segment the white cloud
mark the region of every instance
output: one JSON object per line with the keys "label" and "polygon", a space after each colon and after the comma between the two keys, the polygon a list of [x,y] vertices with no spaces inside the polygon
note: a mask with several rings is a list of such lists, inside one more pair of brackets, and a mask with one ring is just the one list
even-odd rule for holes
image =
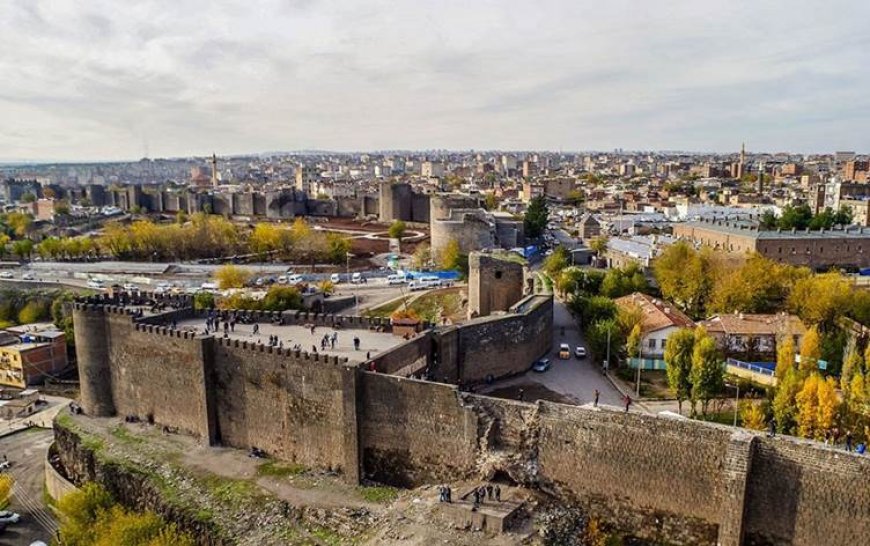
{"label": "white cloud", "polygon": [[146,142],[153,156],[322,148],[345,150],[408,148],[604,149],[613,147],[655,149],[732,150],[745,140],[752,149],[811,151],[868,148],[867,53],[870,39],[865,26],[870,6],[856,2],[670,1],[417,1],[232,1],[136,2],[11,0],[0,4],[0,158],[112,159],[140,157]]}

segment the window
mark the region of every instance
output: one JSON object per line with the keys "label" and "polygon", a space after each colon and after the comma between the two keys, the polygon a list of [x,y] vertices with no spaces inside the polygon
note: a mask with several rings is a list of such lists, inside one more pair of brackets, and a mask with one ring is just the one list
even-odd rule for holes
{"label": "window", "polygon": [[666,339],[661,339],[660,342],[660,347],[663,349],[665,349],[666,345]]}
{"label": "window", "polygon": [[498,270],[495,273],[495,278],[497,279],[501,279],[502,277],[502,271]]}
{"label": "window", "polygon": [[650,349],[655,349],[656,345],[656,339],[654,338],[650,338],[648,341],[648,345]]}

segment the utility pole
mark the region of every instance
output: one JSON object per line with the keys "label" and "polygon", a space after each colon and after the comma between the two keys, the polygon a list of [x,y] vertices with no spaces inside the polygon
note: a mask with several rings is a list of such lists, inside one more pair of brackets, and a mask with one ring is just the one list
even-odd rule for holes
{"label": "utility pole", "polygon": [[640,387],[641,371],[642,361],[641,354],[642,342],[642,338],[638,341],[637,354],[637,368],[636,391],[636,397],[639,398],[640,396]]}
{"label": "utility pole", "polygon": [[607,356],[604,365],[604,369],[605,375],[607,372],[609,367],[610,351],[611,334],[611,330],[612,329],[608,328],[607,335]]}
{"label": "utility pole", "polygon": [[738,416],[739,404],[739,397],[740,393],[739,388],[739,383],[735,381],[736,391],[736,397],[734,413],[733,424],[734,427],[737,427]]}

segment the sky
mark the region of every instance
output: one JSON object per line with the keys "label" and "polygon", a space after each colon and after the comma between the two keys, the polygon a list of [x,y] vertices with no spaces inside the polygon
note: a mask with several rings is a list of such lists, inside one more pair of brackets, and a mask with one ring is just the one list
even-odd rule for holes
{"label": "sky", "polygon": [[0,160],[113,160],[314,149],[344,151],[451,149],[552,150],[645,150],[736,151],[744,141],[749,151],[823,152],[870,149],[870,1],[764,0],[524,0],[323,0],[161,0],[3,0],[0,4]]}

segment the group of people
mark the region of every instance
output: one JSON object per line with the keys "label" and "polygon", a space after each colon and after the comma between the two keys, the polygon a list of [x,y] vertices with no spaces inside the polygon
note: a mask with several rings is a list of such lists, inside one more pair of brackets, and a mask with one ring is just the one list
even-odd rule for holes
{"label": "group of people", "polygon": [[[501,502],[501,490],[499,485],[486,484],[474,488],[466,497],[470,496],[473,504],[473,511],[483,504],[488,500],[497,502]],[[439,502],[443,502],[452,503],[452,490],[450,486],[446,485],[438,486],[439,496]]]}
{"label": "group of people", "polygon": [[331,336],[328,334],[324,334],[323,338],[321,338],[321,350],[325,351],[328,347],[334,350],[338,339],[338,332],[334,331]]}

